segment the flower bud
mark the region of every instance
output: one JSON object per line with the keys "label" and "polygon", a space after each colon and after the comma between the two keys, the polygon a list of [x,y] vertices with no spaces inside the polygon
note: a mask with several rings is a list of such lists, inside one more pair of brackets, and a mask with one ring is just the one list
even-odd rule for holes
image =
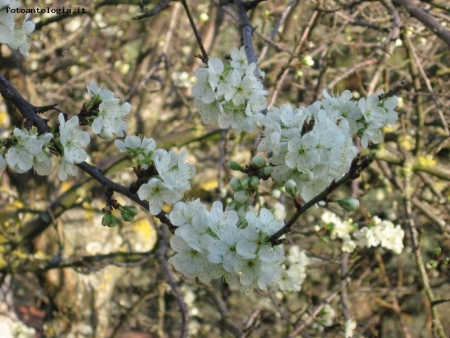
{"label": "flower bud", "polygon": [[235,177],[233,177],[230,182],[230,184],[231,188],[235,191],[238,191],[242,189],[242,186],[240,180]]}
{"label": "flower bud", "polygon": [[239,163],[238,163],[234,161],[229,161],[228,165],[230,169],[238,171],[241,171],[242,169],[242,168]]}
{"label": "flower bud", "polygon": [[110,213],[106,213],[102,218],[101,223],[103,226],[111,227],[114,227],[117,223],[117,219]]}
{"label": "flower bud", "polygon": [[298,189],[297,184],[292,180],[288,180],[285,185],[285,188],[286,190],[292,198],[296,198],[297,197]]}
{"label": "flower bud", "polygon": [[129,222],[131,222],[137,214],[138,213],[138,209],[134,206],[125,206],[121,208],[121,215],[123,220]]}
{"label": "flower bud", "polygon": [[249,195],[248,191],[244,190],[239,190],[241,191],[237,191],[234,195],[234,199],[237,203],[242,204],[246,203],[249,197]]}
{"label": "flower bud", "polygon": [[242,188],[246,190],[250,189],[249,188],[250,180],[251,179],[247,176],[245,177],[241,180]]}
{"label": "flower bud", "polygon": [[281,191],[278,189],[273,189],[270,194],[273,198],[278,199],[281,197]]}
{"label": "flower bud", "polygon": [[264,175],[268,176],[272,174],[274,170],[274,167],[273,166],[267,165],[268,166],[264,166],[261,171]]}
{"label": "flower bud", "polygon": [[359,200],[353,197],[347,197],[336,201],[342,208],[348,211],[353,211],[359,208]]}
{"label": "flower bud", "polygon": [[307,56],[309,55],[305,56],[301,59],[302,64],[306,66],[310,66],[310,67],[314,65],[314,61],[311,56]]}
{"label": "flower bud", "polygon": [[250,180],[250,186],[255,189],[259,186],[260,182],[260,179],[256,176],[252,176]]}
{"label": "flower bud", "polygon": [[263,156],[259,155],[258,155],[254,157],[253,157],[251,162],[252,164],[257,166],[258,168],[262,168],[265,164],[266,162]]}
{"label": "flower bud", "polygon": [[244,222],[246,223],[245,219],[247,212],[249,208],[250,207],[246,204],[245,204],[241,206],[237,211],[238,216],[240,220],[239,222],[241,225],[243,221]]}
{"label": "flower bud", "polygon": [[113,133],[108,130],[107,131],[104,127],[99,134],[97,135],[101,138],[105,140],[109,140],[113,137]]}

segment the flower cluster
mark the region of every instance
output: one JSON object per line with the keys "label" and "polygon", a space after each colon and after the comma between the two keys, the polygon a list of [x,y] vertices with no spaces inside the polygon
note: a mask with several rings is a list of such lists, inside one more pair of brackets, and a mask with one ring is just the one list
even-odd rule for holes
{"label": "flower cluster", "polygon": [[397,98],[389,98],[380,102],[377,94],[370,95],[367,100],[353,101],[351,93],[346,91],[338,97],[332,97],[324,90],[324,101],[318,101],[307,107],[301,107],[294,109],[289,105],[284,105],[279,108],[272,107],[262,122],[265,127],[265,136],[258,146],[258,151],[264,152],[269,155],[269,162],[276,167],[271,177],[281,185],[292,179],[297,185],[300,194],[304,200],[308,201],[322,191],[334,180],[340,179],[348,170],[357,152],[357,148],[353,144],[352,138],[357,135],[362,135],[362,146],[367,146],[369,141],[377,143],[382,140],[375,135],[381,134],[380,128],[384,126],[395,122],[397,115],[394,109],[397,103]]}
{"label": "flower cluster", "polygon": [[381,220],[379,217],[375,216],[370,220],[369,227],[364,227],[353,234],[358,241],[358,245],[365,247],[375,247],[379,245],[399,255],[402,251],[404,246],[403,245],[404,231],[400,225],[394,226],[394,224],[387,220]]}
{"label": "flower cluster", "polygon": [[275,168],[272,178],[280,184],[284,184],[289,180],[294,180],[303,199],[308,201],[322,191],[334,180],[340,179],[348,170],[352,161],[358,150],[353,144],[350,132],[350,123],[345,119],[335,119],[322,107],[321,102],[317,103],[306,108],[301,107],[294,109],[288,105],[284,105],[279,108],[272,107],[262,122],[265,127],[265,136],[258,146],[258,150],[270,154],[269,161]]}
{"label": "flower cluster", "polygon": [[108,90],[101,89],[96,82],[91,81],[87,87],[88,92],[91,96],[93,98],[88,107],[93,107],[99,103],[98,109],[96,109],[96,115],[92,122],[92,131],[96,134],[103,138],[110,139],[114,134],[119,137],[123,137],[125,132],[128,130],[128,126],[123,119],[130,113],[131,105],[127,102],[120,105],[120,99],[116,97],[114,93]]}
{"label": "flower cluster", "polygon": [[175,255],[168,260],[177,270],[190,278],[197,278],[204,283],[222,277],[232,285],[240,284],[243,291],[250,292],[255,288],[265,289],[269,286],[278,285],[283,272],[282,265],[285,259],[284,250],[281,245],[274,246],[269,242],[270,236],[283,227],[283,221],[275,219],[270,210],[264,208],[258,213],[252,210],[247,212],[244,218],[239,218],[237,212],[233,210],[223,210],[222,202],[215,202],[209,212],[198,199],[190,202],[180,202],[176,204],[169,216],[172,223],[178,227],[170,242]]}
{"label": "flower cluster", "polygon": [[348,219],[343,221],[335,214],[326,210],[322,215],[321,219],[326,229],[331,231],[330,238],[334,240],[339,237],[342,241],[342,251],[350,253],[354,251],[356,247],[356,242],[352,239],[351,235],[357,228],[356,224],[354,224],[352,219]]}
{"label": "flower cluster", "polygon": [[149,200],[149,208],[151,214],[156,215],[161,212],[164,203],[173,204],[181,200],[184,191],[190,189],[190,185],[189,180],[194,176],[196,171],[193,165],[185,162],[185,158],[186,152],[184,151],[179,154],[173,151],[168,152],[163,149],[156,149],[156,142],[151,138],[140,137],[132,135],[126,137],[124,141],[116,139],[115,144],[118,149],[131,155],[135,158],[140,169],[146,169],[153,165],[157,173],[150,178],[147,183],[142,184],[137,192],[141,200]]}
{"label": "flower cluster", "polygon": [[352,253],[357,246],[362,247],[375,247],[381,245],[382,247],[392,251],[397,254],[401,253],[403,249],[403,245],[404,231],[400,225],[394,226],[394,224],[387,220],[382,220],[376,216],[372,218],[368,226],[357,230],[357,225],[350,219],[343,221],[335,214],[330,212],[325,212],[321,218],[323,226],[326,230],[330,231],[330,238],[333,239],[340,238],[342,241],[342,251]]}
{"label": "flower cluster", "polygon": [[[329,327],[329,326],[333,325],[334,318],[336,317],[336,311],[329,304],[325,304],[325,305],[318,315],[315,318],[315,320],[313,324],[312,322],[311,328],[316,330],[320,332],[324,331],[325,327]],[[305,314],[305,318],[309,315]]]}
{"label": "flower cluster", "polygon": [[208,63],[208,68],[201,68],[196,71],[197,80],[192,89],[195,107],[199,110],[204,123],[218,122],[221,128],[234,128],[237,132],[253,130],[259,122],[265,127],[265,137],[258,146],[258,150],[269,155],[269,164],[276,167],[271,177],[280,184],[284,184],[289,180],[294,180],[303,199],[308,201],[322,191],[334,180],[340,179],[348,170],[357,152],[352,140],[353,136],[360,136],[362,145],[367,148],[369,142],[378,143],[382,140],[381,128],[396,121],[398,116],[394,109],[397,105],[397,97],[392,97],[381,100],[377,94],[355,101],[349,91],[344,91],[340,96],[334,97],[323,91],[324,99],[306,107],[293,108],[286,104],[279,108],[271,107],[266,117],[260,113],[266,108],[265,92],[261,83],[255,75],[256,64],[247,64],[244,47],[240,49],[233,48],[230,60],[224,62],[217,58],[211,58]]}
{"label": "flower cluster", "polygon": [[198,109],[205,124],[214,123],[218,122],[221,128],[234,128],[237,132],[244,131],[250,131],[255,129],[258,121],[262,120],[264,116],[261,112],[267,108],[267,104],[266,97],[267,93],[255,73],[262,75],[255,63],[248,65],[245,52],[245,47],[239,49],[233,48],[231,52],[231,59],[224,62],[218,58],[211,58],[208,62],[208,68],[200,68],[195,72],[196,82],[192,88],[192,94],[194,97],[194,106]]}
{"label": "flower cluster", "polygon": [[25,56],[29,56],[27,39],[28,41],[28,35],[32,33],[35,28],[35,24],[31,21],[27,21],[29,14],[27,14],[21,27],[17,29],[15,26],[14,13],[12,13],[11,9],[16,9],[20,7],[20,2],[13,0],[0,0],[0,43],[5,43],[9,45],[12,49],[18,49]]}
{"label": "flower cluster", "polygon": [[372,94],[367,99],[361,98],[358,103],[358,107],[363,115],[363,118],[360,123],[362,123],[364,127],[359,131],[358,135],[361,136],[361,143],[363,147],[367,147],[369,142],[375,143],[376,144],[382,142],[382,128],[387,125],[391,125],[397,122],[398,116],[394,109],[395,109],[398,103],[397,97],[390,97],[380,102],[378,94]]}
{"label": "flower cluster", "polygon": [[306,276],[306,268],[310,263],[310,259],[306,255],[304,251],[300,251],[299,246],[292,246],[289,250],[285,263],[285,270],[283,270],[279,284],[279,288],[283,291],[294,292],[299,292]]}
{"label": "flower cluster", "polygon": [[[87,156],[86,152],[81,148],[89,144],[90,138],[88,133],[77,129],[79,125],[78,116],[72,117],[69,121],[65,121],[64,114],[60,113],[58,118],[59,122],[59,137],[56,137],[51,133],[47,133],[39,135],[35,127],[29,130],[14,128],[6,156],[6,162],[0,153],[0,172],[5,169],[7,163],[15,171],[19,173],[23,173],[33,168],[38,175],[46,175],[50,174],[52,167],[52,161],[50,155],[49,148],[53,146],[57,146],[61,154],[61,159],[59,164],[58,175],[59,179],[66,180],[68,175],[75,176],[79,169],[74,165],[85,160]],[[55,138],[55,143],[51,142]]]}
{"label": "flower cluster", "polygon": [[[52,133],[46,133],[41,135],[37,135],[37,131],[34,127],[30,130],[14,128],[11,141],[12,144],[9,148],[6,154],[6,163],[11,166],[13,170],[19,173],[23,173],[29,170],[33,167],[37,174],[42,175],[47,175],[50,173],[52,166],[51,160],[47,150],[53,137]],[[4,168],[3,158],[0,158],[0,169]]]}

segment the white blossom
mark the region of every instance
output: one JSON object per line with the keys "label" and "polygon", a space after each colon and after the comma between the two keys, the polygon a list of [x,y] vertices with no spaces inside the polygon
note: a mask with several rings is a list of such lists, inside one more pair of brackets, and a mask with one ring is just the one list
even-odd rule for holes
{"label": "white blossom", "polygon": [[49,142],[53,135],[48,133],[38,137],[36,129],[26,130],[15,128],[13,132],[13,145],[8,150],[6,157],[6,161],[16,172],[24,173],[33,167],[33,163],[34,157],[40,154],[45,144]]}
{"label": "white blossom", "polygon": [[206,104],[211,103],[216,100],[214,92],[209,81],[209,75],[210,73],[208,69],[204,68],[200,68],[195,71],[195,76],[197,80],[193,86],[191,90],[193,96],[201,100]]}
{"label": "white blossom", "polygon": [[156,141],[152,138],[141,137],[134,135],[128,135],[123,141],[118,139],[114,142],[115,145],[120,151],[125,152],[133,156],[137,163],[140,167],[146,169],[149,165],[153,163],[153,157],[156,147]]}
{"label": "white blossom", "polygon": [[58,173],[58,177],[61,181],[65,181],[67,179],[68,175],[72,176],[76,176],[78,172],[78,167],[74,164],[66,160],[65,157],[62,157],[59,164]]}
{"label": "white blossom", "polygon": [[172,224],[176,226],[182,226],[188,224],[192,224],[192,219],[193,221],[194,216],[200,213],[206,212],[205,205],[201,204],[200,199],[195,199],[197,200],[186,202],[179,202],[175,204],[170,214],[169,213],[169,218]]}
{"label": "white blossom", "polygon": [[246,69],[246,68],[248,64],[247,57],[245,51],[245,47],[243,46],[239,48],[239,49],[235,47],[231,50],[231,58],[232,60],[230,64],[235,69],[242,70]]}
{"label": "white blossom", "polygon": [[180,200],[183,196],[182,192],[176,190],[172,190],[165,186],[164,182],[157,178],[151,178],[148,182],[142,185],[139,189],[137,193],[140,199],[149,201],[149,210],[152,215],[156,215],[160,213],[164,203],[173,204]]}
{"label": "white blossom", "polygon": [[13,33],[13,37],[8,43],[9,46],[14,49],[19,49],[22,55],[29,56],[28,47],[28,35],[34,31],[35,27],[35,23],[31,21],[27,21],[30,15],[31,14],[27,14],[21,27],[14,29]]}
{"label": "white blossom", "polygon": [[131,105],[127,102],[121,105],[113,99],[108,101],[103,101],[100,103],[98,115],[94,120],[92,124],[92,129],[95,134],[99,134],[103,132],[108,132],[112,134],[115,134],[119,137],[123,137],[125,132],[128,130],[128,126],[123,119],[129,114],[131,109]]}
{"label": "white blossom", "polygon": [[82,148],[89,144],[90,140],[90,136],[86,131],[82,131],[78,129],[79,124],[79,120],[78,116],[74,116],[66,122],[64,116],[61,112],[58,117],[60,125],[60,141],[63,148],[64,153],[64,157],[67,162],[74,164],[83,162],[87,157],[87,153]]}
{"label": "white blossom", "polygon": [[345,338],[352,338],[354,333],[355,328],[356,330],[357,325],[356,321],[352,318],[348,320],[347,320],[345,324]]}
{"label": "white blossom", "polygon": [[102,101],[112,101],[118,103],[120,100],[116,97],[112,91],[106,89],[102,89],[95,81],[91,80],[87,87],[87,90],[89,94],[93,97],[97,96],[98,95]]}

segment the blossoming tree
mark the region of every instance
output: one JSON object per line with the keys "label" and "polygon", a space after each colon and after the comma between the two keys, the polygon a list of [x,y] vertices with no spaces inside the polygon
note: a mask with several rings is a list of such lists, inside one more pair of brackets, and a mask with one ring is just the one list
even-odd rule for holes
{"label": "blossoming tree", "polygon": [[[433,164],[438,153],[444,147],[449,134],[444,112],[425,73],[426,82],[437,110],[438,125],[444,135],[436,145],[425,144],[423,101],[418,102],[415,138],[404,130],[411,128],[398,118],[406,100],[399,96],[406,83],[388,75],[389,59],[402,45],[419,65],[410,71],[417,92],[416,71],[423,68],[410,41],[411,29],[400,22],[405,10],[418,17],[419,22],[439,28],[438,38],[449,45],[448,32],[439,22],[408,1],[380,1],[380,7],[338,1],[309,8],[312,14],[300,37],[293,33],[294,48],[276,40],[291,35],[282,28],[298,29],[292,20],[304,18],[296,1],[267,9],[258,1],[220,1],[211,3],[208,15],[203,3],[195,10],[183,0],[164,12],[171,2],[163,0],[138,14],[133,6],[117,5],[140,22],[170,14],[168,32],[159,55],[132,77],[127,76],[137,64],[156,53],[133,44],[124,59],[115,56],[113,66],[100,66],[115,50],[96,53],[89,33],[81,41],[92,46],[85,51],[99,60],[98,69],[106,72],[107,85],[90,72],[82,54],[69,72],[69,82],[76,82],[69,105],[52,104],[62,94],[58,93],[42,106],[25,98],[8,77],[0,74],[0,94],[21,113],[4,130],[0,144],[0,170],[5,186],[23,178],[28,188],[16,186],[17,194],[5,194],[4,235],[1,271],[4,280],[13,273],[34,272],[47,295],[45,324],[38,328],[45,336],[118,336],[127,321],[110,319],[122,311],[111,303],[115,287],[120,288],[119,274],[104,267],[110,265],[128,268],[138,266],[137,278],[153,276],[148,298],[154,298],[153,287],[158,288],[158,306],[150,311],[158,326],[157,335],[211,336],[213,319],[198,309],[202,296],[211,299],[225,330],[238,337],[250,335],[252,330],[267,330],[262,308],[278,317],[273,336],[316,335],[325,330],[336,336],[354,337],[375,330],[369,315],[358,314],[358,287],[352,289],[352,281],[360,285],[376,266],[380,282],[388,289],[386,301],[393,310],[399,334],[410,337],[414,328],[405,322],[402,299],[392,286],[391,266],[398,270],[409,256],[414,257],[416,272],[406,272],[420,278],[432,325],[423,329],[444,338],[446,330],[436,305],[447,301],[434,293],[426,268],[437,273],[446,266],[448,259],[445,241],[435,244],[426,264],[419,243],[416,207],[428,221],[436,223],[445,235],[445,218],[430,210],[433,199],[449,199],[429,183],[430,207],[413,195],[413,175],[429,175],[448,181],[448,171]],[[339,67],[326,74],[339,43],[331,41],[316,46],[311,31],[332,12],[348,14],[343,30],[349,23],[351,11],[376,13],[381,8],[393,17],[393,29],[382,42],[383,52],[378,58],[364,60],[343,74],[347,77],[370,65],[376,65],[368,83],[357,88],[332,88],[339,83]],[[96,26],[128,43],[119,22],[112,24],[93,6],[86,17],[43,17],[25,15],[25,20],[18,25],[19,1],[0,0],[0,42],[3,48],[26,64],[34,49],[50,50],[46,34],[30,43],[30,33],[47,25],[49,34],[55,21],[76,37],[81,30]],[[174,33],[183,8],[196,44],[183,50],[186,70],[171,73],[169,90],[157,74],[163,61],[170,67]],[[7,205],[32,199],[27,181],[35,180],[38,188],[42,176],[53,189],[46,189],[42,204],[7,213]],[[398,200],[387,201],[383,207],[370,206],[383,191],[369,188],[375,179],[383,182],[387,189],[398,189],[403,208],[398,211]],[[223,39],[223,48],[212,48],[226,16],[238,28]],[[136,95],[145,95],[147,83],[160,85],[144,108],[130,103]],[[79,207],[85,216],[77,224],[92,227],[75,233],[64,219],[73,217]],[[154,113],[152,128],[144,122],[155,101],[171,118]],[[295,73],[298,96],[309,96],[299,102],[285,81]],[[28,327],[9,325],[10,334],[33,334]],[[140,299],[123,307],[128,319],[140,305]],[[208,151],[201,149],[210,138],[215,168],[208,164]],[[81,236],[80,243],[65,247],[63,237]],[[164,144],[164,132],[158,126],[174,130],[170,144]],[[397,136],[394,149],[387,149],[387,132]],[[163,319],[173,303],[178,305],[178,315]],[[249,20],[248,13],[256,13],[263,30]],[[46,233],[52,224],[60,225],[53,238]],[[180,127],[193,129],[185,142]],[[202,329],[195,318],[209,318]],[[39,59],[30,68],[40,75]],[[89,321],[94,311],[99,311],[97,323]],[[92,311],[84,311],[91,293]],[[352,25],[383,29],[354,21]],[[175,298],[166,305],[164,295],[169,294]],[[64,272],[56,281],[52,270]],[[284,54],[281,69],[275,60]],[[397,174],[387,163],[401,167]],[[239,310],[246,298],[250,307]],[[356,39],[354,31],[345,38]],[[138,235],[126,238],[127,231]],[[404,283],[398,275],[396,285]],[[268,38],[266,24],[272,29]],[[381,326],[389,322],[378,319]]]}

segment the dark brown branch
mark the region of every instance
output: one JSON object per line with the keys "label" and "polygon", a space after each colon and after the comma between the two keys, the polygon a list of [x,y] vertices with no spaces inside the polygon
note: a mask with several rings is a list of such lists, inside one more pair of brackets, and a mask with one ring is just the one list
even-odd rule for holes
{"label": "dark brown branch", "polygon": [[37,112],[35,107],[22,97],[20,93],[10,84],[2,74],[0,74],[0,93],[4,99],[12,102],[15,107],[19,110],[21,114],[25,119],[25,124],[28,130],[33,125],[37,127],[40,133],[47,133],[50,129],[45,120],[38,116]]}
{"label": "dark brown branch", "polygon": [[[37,114],[36,107],[31,104],[21,96],[19,92],[0,74],[0,93],[5,99],[10,100],[26,120],[26,124],[30,127],[33,125],[36,126],[41,134],[49,131],[50,129],[45,120]],[[77,163],[77,166],[99,182],[107,189],[117,192],[127,197],[149,211],[149,205],[148,201],[142,201],[137,194],[130,191],[129,188],[116,183],[104,176],[104,175],[100,169],[85,162]],[[162,212],[154,217],[156,217],[162,222],[168,225],[171,232],[173,232],[175,228],[167,217],[166,213]],[[33,230],[32,233],[24,235],[24,240],[29,238],[30,234],[33,238],[36,234]]]}

